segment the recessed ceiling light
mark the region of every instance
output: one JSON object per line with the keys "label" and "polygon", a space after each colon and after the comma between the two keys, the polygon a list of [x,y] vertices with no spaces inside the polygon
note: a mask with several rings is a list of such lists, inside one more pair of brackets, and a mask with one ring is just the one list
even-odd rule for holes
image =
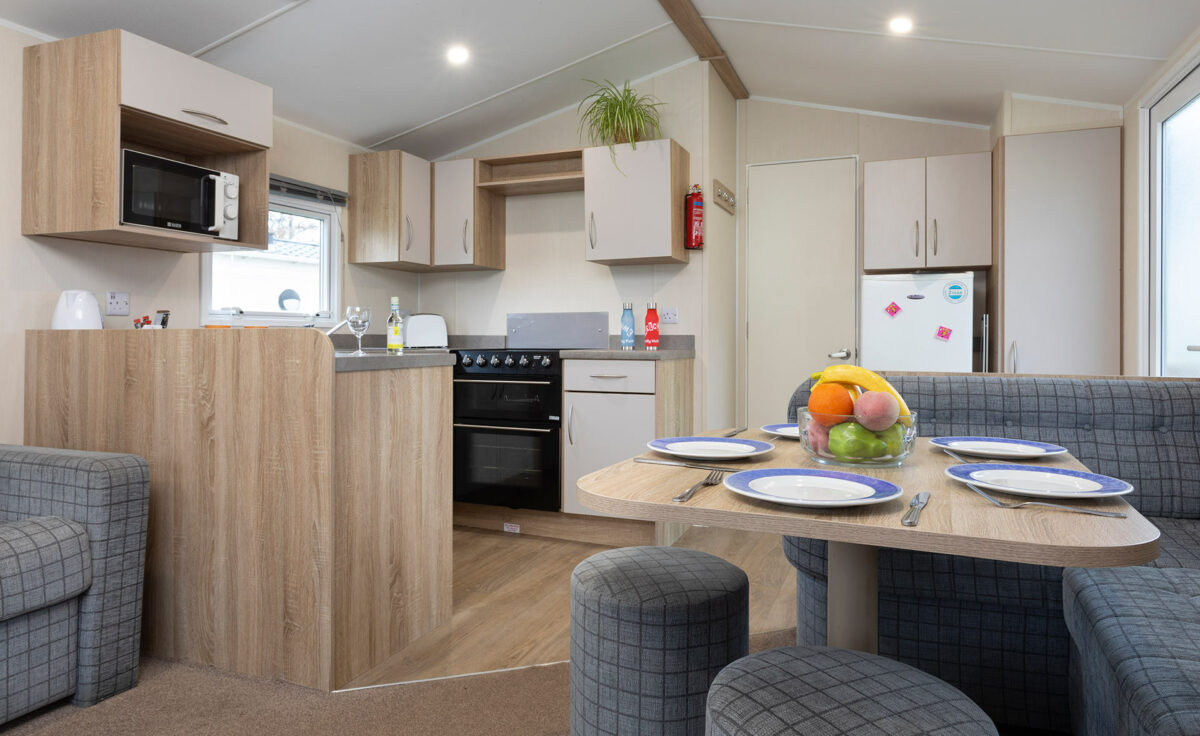
{"label": "recessed ceiling light", "polygon": [[913,27],[911,19],[901,16],[890,20],[889,25],[890,30],[895,33],[907,33],[911,31]]}
{"label": "recessed ceiling light", "polygon": [[464,46],[460,44],[450,46],[447,50],[446,57],[449,63],[456,66],[460,66],[464,64],[469,60],[470,56],[469,50]]}

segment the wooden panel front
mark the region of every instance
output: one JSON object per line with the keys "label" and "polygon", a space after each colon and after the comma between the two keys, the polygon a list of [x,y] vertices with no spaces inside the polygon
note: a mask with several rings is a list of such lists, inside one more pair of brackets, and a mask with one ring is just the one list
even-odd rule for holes
{"label": "wooden panel front", "polygon": [[25,442],[30,445],[140,454],[150,468],[150,510],[143,631],[145,653],[326,689],[330,687],[331,613],[330,535],[333,434],[333,356],[331,343],[316,330],[29,331],[26,339]]}
{"label": "wooden panel front", "polygon": [[334,557],[334,687],[341,687],[448,620],[452,613],[452,392],[450,366],[412,369],[337,373],[334,392],[337,417],[335,428]]}

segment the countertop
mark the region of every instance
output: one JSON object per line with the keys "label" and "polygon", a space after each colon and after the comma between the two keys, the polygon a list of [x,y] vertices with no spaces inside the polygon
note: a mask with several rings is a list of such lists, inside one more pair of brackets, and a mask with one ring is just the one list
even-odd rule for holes
{"label": "countertop", "polygon": [[443,350],[408,349],[401,355],[388,355],[385,350],[367,348],[368,355],[364,357],[351,357],[343,351],[338,351],[335,355],[335,372],[345,372],[451,366],[455,365],[456,355]]}
{"label": "countertop", "polygon": [[642,349],[631,350],[609,349],[573,349],[560,351],[560,358],[564,360],[571,359],[614,360],[656,360],[661,361],[668,360],[691,359],[695,357],[695,350],[691,348],[681,348],[650,351]]}

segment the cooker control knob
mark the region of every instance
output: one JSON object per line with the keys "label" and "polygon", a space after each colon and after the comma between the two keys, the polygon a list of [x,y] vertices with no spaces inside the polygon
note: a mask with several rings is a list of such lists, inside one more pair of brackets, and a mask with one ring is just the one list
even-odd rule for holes
{"label": "cooker control knob", "polygon": [[479,367],[484,367],[486,364],[486,359],[482,354],[478,354],[475,359],[475,364]]}
{"label": "cooker control knob", "polygon": [[224,218],[227,220],[233,220],[237,219],[238,208],[236,204],[227,204],[224,208]]}
{"label": "cooker control knob", "polygon": [[468,355],[464,355],[461,362],[464,367],[468,367],[472,365],[474,361],[473,361],[472,357]]}
{"label": "cooker control knob", "polygon": [[490,365],[493,367],[498,367],[501,362],[499,356],[493,355],[490,360]]}
{"label": "cooker control knob", "polygon": [[511,355],[504,358],[504,365],[507,367],[512,367],[515,363],[514,359]]}
{"label": "cooker control knob", "polygon": [[224,188],[225,197],[228,199],[237,199],[239,190],[237,184],[231,183],[227,183]]}
{"label": "cooker control knob", "polygon": [[529,366],[530,362],[528,356],[522,355],[518,363],[520,367],[524,368]]}
{"label": "cooker control knob", "polygon": [[551,358],[547,356],[542,358],[541,363],[541,367],[549,367],[551,364]]}

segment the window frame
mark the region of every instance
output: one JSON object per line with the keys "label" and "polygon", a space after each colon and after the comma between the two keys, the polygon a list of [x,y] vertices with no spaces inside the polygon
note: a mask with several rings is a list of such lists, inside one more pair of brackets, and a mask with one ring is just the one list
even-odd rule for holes
{"label": "window frame", "polygon": [[306,313],[288,314],[281,312],[246,312],[236,320],[226,311],[211,305],[212,284],[212,253],[202,254],[200,281],[200,325],[302,326],[311,324],[317,327],[328,328],[338,323],[340,311],[341,255],[341,228],[339,208],[331,203],[323,202],[271,192],[267,209],[320,219],[325,222],[320,267],[322,296],[329,308],[315,316]]}

